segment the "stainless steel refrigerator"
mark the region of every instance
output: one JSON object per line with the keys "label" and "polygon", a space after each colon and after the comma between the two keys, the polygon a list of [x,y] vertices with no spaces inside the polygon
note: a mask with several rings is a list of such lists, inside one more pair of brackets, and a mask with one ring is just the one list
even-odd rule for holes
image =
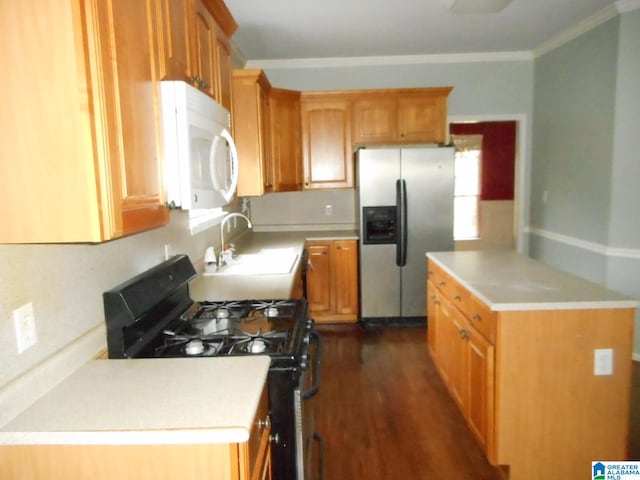
{"label": "stainless steel refrigerator", "polygon": [[426,252],[453,250],[454,147],[433,146],[414,147],[367,147],[357,151],[358,206],[360,229],[360,275],[361,319],[365,325],[386,324],[410,325],[424,323],[426,314]]}

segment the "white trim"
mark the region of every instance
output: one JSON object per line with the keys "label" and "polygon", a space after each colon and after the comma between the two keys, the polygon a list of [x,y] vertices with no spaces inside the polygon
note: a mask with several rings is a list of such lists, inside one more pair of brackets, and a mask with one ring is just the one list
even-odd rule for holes
{"label": "white trim", "polygon": [[640,9],[640,0],[620,0],[615,3],[616,7],[620,13],[625,13]]}
{"label": "white trim", "polygon": [[316,68],[376,66],[424,64],[491,62],[533,61],[532,51],[514,51],[509,52],[466,53],[462,54],[436,54],[414,55],[380,56],[352,57],[309,58],[297,59],[256,59],[247,61],[244,68],[283,69],[293,69]]}
{"label": "white trim", "polygon": [[47,359],[43,362],[10,382],[0,389],[0,426],[5,424],[15,417],[85,363],[93,358],[100,352],[106,348],[106,340],[105,325],[102,323],[78,338],[65,348]]}
{"label": "white trim", "polygon": [[640,362],[640,352],[638,353],[633,352],[632,357],[633,361]]}
{"label": "white trim", "polygon": [[533,50],[533,57],[537,58],[569,42],[595,28],[618,15],[618,9],[613,4],[606,7],[585,19],[574,26],[545,42]]}
{"label": "white trim", "polygon": [[618,257],[632,259],[640,259],[640,249],[632,249],[613,247],[608,246],[594,242],[587,241],[535,227],[529,226],[526,231],[535,235],[568,245],[592,252],[601,255],[609,257]]}
{"label": "white trim", "polygon": [[447,126],[452,123],[462,123],[500,121],[516,121],[517,124],[516,139],[518,149],[516,159],[514,184],[514,214],[516,251],[522,254],[526,254],[525,247],[525,238],[526,226],[528,222],[528,211],[529,205],[524,203],[528,193],[527,175],[525,175],[528,170],[529,158],[527,154],[528,134],[527,114],[488,114],[478,115],[468,114],[466,115],[456,115],[448,116],[447,122]]}

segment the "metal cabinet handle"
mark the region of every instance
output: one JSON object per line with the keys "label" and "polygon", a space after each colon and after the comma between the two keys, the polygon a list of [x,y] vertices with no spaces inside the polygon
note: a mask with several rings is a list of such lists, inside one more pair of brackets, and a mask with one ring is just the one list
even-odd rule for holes
{"label": "metal cabinet handle", "polygon": [[460,295],[455,295],[454,298],[454,300],[459,301],[463,300],[462,299]]}
{"label": "metal cabinet handle", "polygon": [[472,317],[473,319],[478,321],[482,321],[482,319],[480,315],[476,313]]}
{"label": "metal cabinet handle", "polygon": [[264,419],[258,420],[258,427],[263,430],[269,428],[271,424],[270,417],[268,414]]}
{"label": "metal cabinet handle", "polygon": [[459,329],[460,337],[464,340],[468,340],[469,338],[469,334],[466,329]]}
{"label": "metal cabinet handle", "polygon": [[276,434],[271,434],[269,437],[269,441],[275,445],[278,445],[280,442],[280,437],[278,433],[274,433]]}

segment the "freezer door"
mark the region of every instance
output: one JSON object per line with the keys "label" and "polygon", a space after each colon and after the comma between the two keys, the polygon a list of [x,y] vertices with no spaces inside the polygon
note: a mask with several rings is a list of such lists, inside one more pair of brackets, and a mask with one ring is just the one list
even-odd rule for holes
{"label": "freezer door", "polygon": [[426,252],[454,250],[453,233],[454,156],[453,147],[441,147],[439,148],[407,148],[401,150],[401,177],[406,182],[407,206],[407,261],[401,272],[401,317],[422,317],[426,315]]}
{"label": "freezer door", "polygon": [[369,207],[387,206],[395,208],[396,198],[396,181],[400,176],[400,150],[396,148],[388,149],[361,149],[357,156],[358,190],[361,223],[360,240],[360,293],[362,318],[400,317],[400,269],[396,264],[396,244],[366,244],[362,241],[366,237],[363,227],[363,209]]}

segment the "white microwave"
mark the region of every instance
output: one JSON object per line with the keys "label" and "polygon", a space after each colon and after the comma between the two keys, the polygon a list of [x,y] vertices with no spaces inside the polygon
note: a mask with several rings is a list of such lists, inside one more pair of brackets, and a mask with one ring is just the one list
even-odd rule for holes
{"label": "white microwave", "polygon": [[213,99],[185,82],[179,81],[162,81],[161,86],[161,95],[164,143],[164,179],[167,203],[172,207],[188,210],[222,207],[230,202],[235,192],[238,179],[238,159],[235,145],[230,132],[231,124],[230,113]]}

